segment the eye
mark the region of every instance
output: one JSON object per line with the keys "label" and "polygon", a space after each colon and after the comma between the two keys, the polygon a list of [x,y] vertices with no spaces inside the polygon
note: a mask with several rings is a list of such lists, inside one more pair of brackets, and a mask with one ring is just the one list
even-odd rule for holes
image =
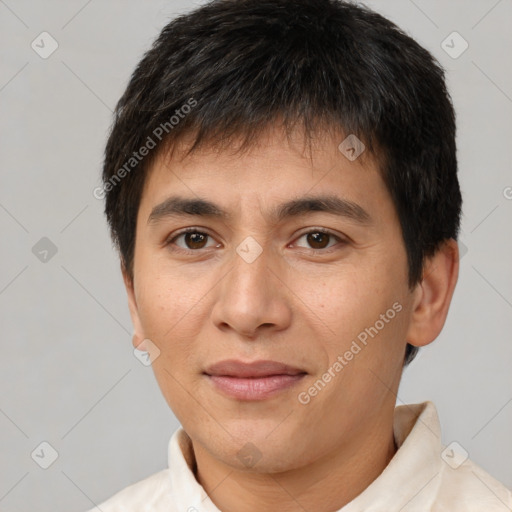
{"label": "eye", "polygon": [[[168,240],[164,245],[176,245],[181,250],[191,252],[210,247],[215,247],[215,244],[208,246],[206,244],[209,238],[213,240],[210,235],[195,228],[188,228],[183,230]],[[181,238],[184,245],[175,242]]]}
{"label": "eye", "polygon": [[[198,228],[191,227],[182,230],[170,238],[165,243],[166,246],[175,246],[170,249],[191,253],[211,247],[219,247],[221,244],[215,244],[213,237],[207,233],[199,230]],[[314,250],[329,252],[324,250],[330,248],[337,243],[344,243],[345,240],[331,232],[321,228],[317,228],[302,234],[296,241],[304,240],[310,247],[302,245],[303,247]],[[207,245],[210,238],[211,244]],[[296,242],[295,245],[301,246]]]}
{"label": "eye", "polygon": [[310,249],[319,250],[323,250],[331,247],[336,244],[334,243],[329,246],[329,242],[344,242],[344,240],[330,232],[326,230],[318,228],[302,234],[297,240],[305,239],[306,243],[311,247],[305,247]]}

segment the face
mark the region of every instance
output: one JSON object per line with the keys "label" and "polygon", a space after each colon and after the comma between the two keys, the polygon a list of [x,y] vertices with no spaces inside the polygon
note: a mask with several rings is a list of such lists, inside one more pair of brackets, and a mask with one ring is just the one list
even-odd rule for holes
{"label": "face", "polygon": [[240,469],[248,468],[247,457],[260,459],[253,470],[271,472],[295,468],[360,444],[393,409],[399,381],[414,297],[407,285],[407,259],[397,214],[374,159],[366,152],[352,162],[337,148],[343,138],[318,137],[310,159],[297,138],[289,142],[279,130],[272,130],[247,152],[202,150],[187,157],[159,155],[148,173],[137,221],[133,286],[127,284],[136,336],[134,345],[148,338],[157,355],[152,366],[163,395],[194,444],[221,462]]}

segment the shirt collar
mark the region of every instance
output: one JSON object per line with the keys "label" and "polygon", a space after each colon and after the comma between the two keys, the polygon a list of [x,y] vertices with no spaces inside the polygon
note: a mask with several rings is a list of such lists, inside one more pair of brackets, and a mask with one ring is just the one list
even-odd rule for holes
{"label": "shirt collar", "polygon": [[[440,482],[440,475],[443,468],[440,454],[442,449],[439,419],[434,404],[428,401],[423,403],[396,406],[394,416],[394,436],[398,450],[384,470],[359,496],[343,507],[337,512],[379,512],[383,510],[387,512],[408,512],[430,510],[435,498]],[[171,436],[168,449],[168,459],[173,498],[179,510],[199,512],[219,512],[195,477],[195,460],[191,440],[182,427]]]}
{"label": "shirt collar", "polygon": [[428,401],[420,404],[401,405],[395,408],[394,421],[394,436],[398,450],[381,474],[358,496],[338,512],[379,512],[384,510],[388,512],[407,512],[431,510],[441,481],[440,475],[444,468],[441,457],[442,448],[440,426],[436,409],[433,403]]}
{"label": "shirt collar", "polygon": [[177,506],[177,510],[196,512],[220,512],[218,508],[213,504],[203,487],[197,481],[194,474],[196,463],[191,440],[183,428],[180,427],[173,435],[169,443],[168,452],[168,462],[170,471],[171,487],[171,493]]}

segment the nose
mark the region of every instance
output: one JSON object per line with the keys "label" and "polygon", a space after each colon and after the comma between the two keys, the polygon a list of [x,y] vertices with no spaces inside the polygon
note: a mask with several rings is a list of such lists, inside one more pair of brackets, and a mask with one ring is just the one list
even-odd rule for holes
{"label": "nose", "polygon": [[261,331],[268,335],[269,331],[277,331],[285,329],[290,324],[292,313],[290,305],[290,292],[285,283],[286,279],[286,268],[277,260],[277,256],[268,249],[264,249],[254,261],[234,253],[231,268],[222,280],[217,288],[217,299],[212,311],[212,320],[218,328],[225,331],[232,330],[244,338],[256,339]]}

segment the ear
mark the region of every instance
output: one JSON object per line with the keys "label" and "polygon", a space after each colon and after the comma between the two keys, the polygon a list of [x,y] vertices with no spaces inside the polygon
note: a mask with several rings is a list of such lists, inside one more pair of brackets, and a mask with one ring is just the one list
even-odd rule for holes
{"label": "ear", "polygon": [[417,284],[413,292],[414,296],[411,320],[407,334],[406,341],[412,345],[419,347],[427,345],[436,339],[444,326],[455,287],[458,278],[459,266],[459,251],[457,241],[453,239],[447,239],[441,246],[435,254],[425,262],[422,281]]}
{"label": "ear", "polygon": [[130,314],[134,330],[132,341],[134,348],[138,348],[140,350],[144,350],[143,342],[146,338],[144,334],[140,320],[136,298],[135,296],[134,283],[130,277],[123,263],[121,261],[121,270],[127,294]]}

